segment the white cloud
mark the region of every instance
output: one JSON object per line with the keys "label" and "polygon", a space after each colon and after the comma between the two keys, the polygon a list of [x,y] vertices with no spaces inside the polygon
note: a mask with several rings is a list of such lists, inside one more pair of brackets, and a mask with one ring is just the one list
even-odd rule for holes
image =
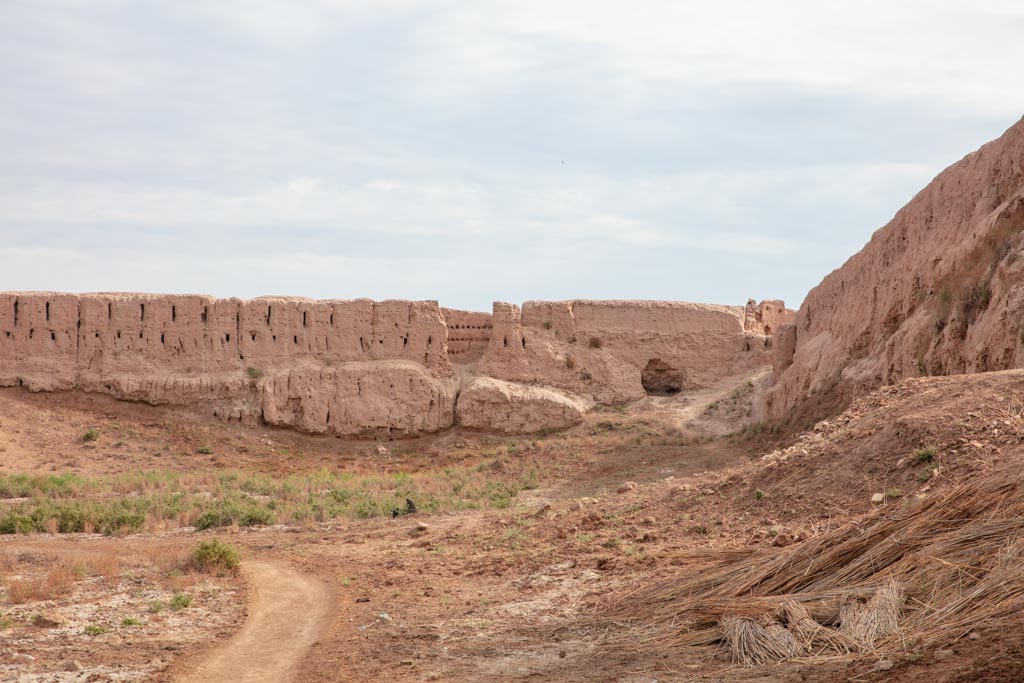
{"label": "white cloud", "polygon": [[1024,90],[1015,87],[1005,51],[1024,29],[1024,8],[1006,0],[881,3],[641,1],[633,3],[357,0],[290,2],[226,0],[164,4],[106,0],[44,3],[12,0],[0,4],[0,212],[0,288],[200,290],[221,294],[277,293],[421,297],[481,308],[492,298],[598,297],[689,298],[733,302],[770,294],[797,299],[944,166],[1007,127],[1024,109]]}

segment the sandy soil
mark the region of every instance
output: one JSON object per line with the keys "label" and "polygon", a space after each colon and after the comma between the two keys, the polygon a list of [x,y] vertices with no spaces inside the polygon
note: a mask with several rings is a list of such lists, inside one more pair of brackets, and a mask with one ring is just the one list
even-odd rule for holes
{"label": "sandy soil", "polygon": [[[0,390],[0,439],[4,471],[73,471],[99,475],[144,468],[215,472],[235,468],[281,475],[330,467],[349,473],[438,472],[455,464],[492,468],[527,460],[538,467],[538,487],[520,492],[509,507],[358,520],[343,518],[261,527],[195,532],[188,528],[118,539],[79,535],[49,539],[1,537],[4,549],[15,554],[40,543],[84,549],[138,547],[187,549],[197,541],[217,536],[240,549],[249,568],[249,600],[234,592],[236,620],[212,627],[196,612],[182,611],[171,635],[184,644],[160,653],[161,667],[145,668],[153,646],[128,638],[93,661],[85,644],[75,651],[95,680],[130,680],[130,674],[153,680],[213,680],[275,675],[302,681],[545,680],[561,681],[816,680],[1011,680],[1006,672],[1024,667],[1019,631],[979,625],[980,639],[947,644],[954,657],[938,661],[931,652],[913,652],[886,671],[876,671],[874,658],[811,665],[791,663],[764,670],[736,668],[719,646],[666,650],[602,616],[605,596],[651,580],[694,571],[696,553],[775,552],[870,512],[872,492],[896,492],[884,505],[896,505],[1024,455],[1024,432],[1015,408],[1024,392],[1024,372],[1008,372],[958,378],[927,378],[888,388],[854,403],[848,411],[804,434],[784,435],[755,427],[729,435],[729,427],[742,428],[760,376],[738,377],[707,393],[646,400],[625,408],[594,412],[584,425],[563,434],[514,441],[458,431],[435,438],[388,444],[388,455],[380,456],[375,444],[221,425],[163,409],[68,395],[50,397]],[[53,638],[30,642],[36,664],[6,664],[21,675],[52,672],[65,658]],[[928,471],[908,456],[925,445],[937,449]],[[81,443],[81,431],[94,424],[105,436],[95,446]],[[89,603],[117,593],[97,583],[99,593],[79,598]],[[195,452],[208,444],[215,456]]]}
{"label": "sandy soil", "polygon": [[330,595],[325,585],[316,579],[286,566],[268,562],[250,561],[243,564],[243,572],[249,584],[250,592],[245,622],[237,634],[202,657],[190,672],[180,677],[181,683],[198,683],[211,681],[270,682],[293,680],[295,669],[322,631],[331,610]]}

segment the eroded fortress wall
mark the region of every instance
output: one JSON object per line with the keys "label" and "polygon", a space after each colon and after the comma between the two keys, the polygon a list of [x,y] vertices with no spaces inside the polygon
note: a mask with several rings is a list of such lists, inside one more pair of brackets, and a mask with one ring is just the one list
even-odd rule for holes
{"label": "eroded fortress wall", "polygon": [[453,363],[463,364],[479,360],[488,347],[492,329],[492,315],[488,313],[464,311],[446,308],[441,308],[448,331],[448,349],[449,357]]}
{"label": "eroded fortress wall", "polygon": [[[0,386],[23,386],[34,391],[75,390],[105,393],[122,399],[187,406],[219,418],[294,427],[308,432],[338,434],[435,432],[452,426],[460,417],[467,426],[518,432],[574,423],[592,404],[633,400],[652,390],[672,392],[708,386],[722,377],[770,362],[764,323],[752,327],[745,308],[671,302],[621,301],[528,302],[522,307],[496,302],[492,314],[441,309],[435,301],[317,300],[267,296],[247,301],[196,295],[18,293],[0,293]],[[465,368],[457,378],[453,363]]]}

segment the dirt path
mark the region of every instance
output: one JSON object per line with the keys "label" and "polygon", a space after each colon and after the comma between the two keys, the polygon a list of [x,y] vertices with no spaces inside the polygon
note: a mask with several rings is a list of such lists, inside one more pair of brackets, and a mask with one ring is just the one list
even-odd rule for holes
{"label": "dirt path", "polygon": [[190,673],[179,679],[180,683],[245,682],[270,682],[291,680],[294,670],[323,628],[329,611],[329,594],[325,585],[316,579],[282,565],[252,561],[243,564],[243,570],[250,582],[252,595],[247,617],[241,630],[229,640],[213,649]]}

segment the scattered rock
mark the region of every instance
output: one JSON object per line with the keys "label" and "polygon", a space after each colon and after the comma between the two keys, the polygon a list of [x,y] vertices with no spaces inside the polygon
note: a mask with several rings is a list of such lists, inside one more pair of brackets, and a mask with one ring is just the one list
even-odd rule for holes
{"label": "scattered rock", "polygon": [[941,649],[934,652],[934,658],[938,661],[942,661],[950,658],[954,655],[954,651],[950,649]]}
{"label": "scattered rock", "polygon": [[422,521],[418,521],[416,525],[412,527],[411,532],[415,534],[421,534],[426,533],[430,529],[429,525]]}
{"label": "scattered rock", "polygon": [[550,512],[552,507],[549,502],[544,502],[538,510],[534,513],[534,517],[541,517],[545,516]]}
{"label": "scattered rock", "polygon": [[31,623],[35,626],[41,628],[57,628],[62,626],[66,623],[66,619],[62,615],[51,612],[47,612],[34,615]]}
{"label": "scattered rock", "polygon": [[973,631],[968,634],[967,638],[970,640],[976,640],[974,641],[981,639],[981,635],[975,631]]}
{"label": "scattered rock", "polygon": [[878,492],[880,493],[874,493],[871,497],[871,504],[880,504],[884,502],[886,497],[884,493]]}
{"label": "scattered rock", "polygon": [[61,665],[64,671],[71,672],[78,672],[83,670],[83,666],[76,660],[66,660]]}
{"label": "scattered rock", "polygon": [[558,654],[559,658],[565,658],[567,655],[566,651],[562,650],[560,650]]}
{"label": "scattered rock", "polygon": [[621,494],[638,489],[640,484],[632,481],[627,481],[618,487],[617,493]]}
{"label": "scattered rock", "polygon": [[35,657],[27,654],[21,653],[16,653],[11,656],[11,662],[17,664],[31,664],[37,661]]}
{"label": "scattered rock", "polygon": [[390,451],[386,446],[382,445],[377,445],[376,451],[378,456],[390,456]]}
{"label": "scattered rock", "polygon": [[894,663],[891,659],[883,658],[878,661],[875,666],[873,670],[882,671],[889,671],[894,667]]}
{"label": "scattered rock", "polygon": [[362,597],[358,597],[355,601],[357,603],[367,603],[371,600],[368,596],[360,596]]}

